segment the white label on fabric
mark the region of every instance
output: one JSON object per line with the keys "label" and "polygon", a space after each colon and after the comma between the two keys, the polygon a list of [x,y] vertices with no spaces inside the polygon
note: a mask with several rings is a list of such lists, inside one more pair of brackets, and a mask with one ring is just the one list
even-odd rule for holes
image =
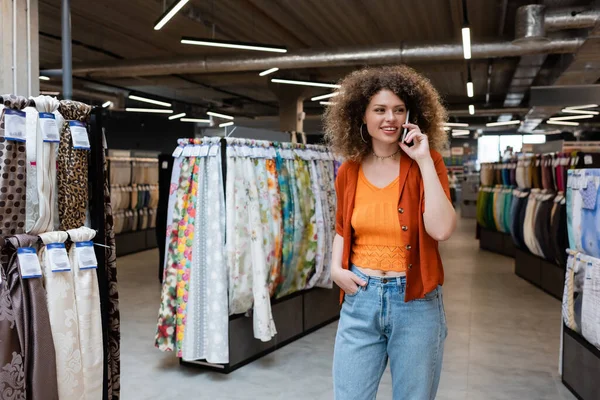
{"label": "white label on fabric", "polygon": [[585,155],[584,158],[584,163],[585,165],[589,165],[593,164],[593,159],[591,155]]}
{"label": "white label on fabric", "polygon": [[17,251],[17,256],[19,261],[22,278],[28,279],[29,278],[37,278],[42,276],[41,267],[36,252],[34,248],[28,247],[30,248],[19,248]]}
{"label": "white label on fabric", "polygon": [[65,247],[64,243],[51,243],[46,246],[47,251],[49,256],[50,264],[52,272],[61,272],[70,271],[71,269],[70,261]]}
{"label": "white label on fabric", "polygon": [[191,151],[191,156],[194,157],[199,157],[200,155],[201,150],[201,146],[197,145],[194,145]]}
{"label": "white label on fabric", "polygon": [[96,269],[98,264],[93,245],[93,241],[87,241],[85,242],[76,242],[76,253],[79,264],[79,268],[82,270],[89,269]]}
{"label": "white label on fabric", "polygon": [[175,158],[180,157],[182,154],[184,150],[185,149],[181,146],[178,146],[174,151],[172,155]]}
{"label": "white label on fabric", "polygon": [[199,151],[199,156],[203,157],[207,157],[209,152],[209,146],[207,145],[201,145]]}
{"label": "white label on fabric", "polygon": [[60,137],[54,114],[50,113],[39,113],[39,118],[43,141],[45,142],[58,143],[60,142]]}
{"label": "white label on fabric", "polygon": [[592,278],[592,270],[594,267],[593,263],[591,262],[587,262],[585,275],[585,279],[587,280],[591,280]]}
{"label": "white label on fabric", "polygon": [[18,110],[6,109],[5,112],[5,130],[4,135],[6,140],[9,140],[25,142],[26,140],[26,113]]}
{"label": "white label on fabric", "polygon": [[87,132],[86,125],[79,121],[69,121],[69,123],[72,139],[74,149],[79,149],[90,150],[90,144]]}
{"label": "white label on fabric", "polygon": [[161,168],[164,170],[168,169],[168,165],[169,165],[168,161],[163,161],[161,165]]}
{"label": "white label on fabric", "polygon": [[210,147],[209,152],[209,154],[207,154],[211,157],[217,156],[219,151],[219,146],[218,144],[214,144]]}
{"label": "white label on fabric", "polygon": [[540,160],[539,159],[535,161],[537,162],[535,163],[536,167],[540,166]]}
{"label": "white label on fabric", "polygon": [[182,155],[185,157],[190,157],[194,146],[192,145],[186,145],[183,150]]}

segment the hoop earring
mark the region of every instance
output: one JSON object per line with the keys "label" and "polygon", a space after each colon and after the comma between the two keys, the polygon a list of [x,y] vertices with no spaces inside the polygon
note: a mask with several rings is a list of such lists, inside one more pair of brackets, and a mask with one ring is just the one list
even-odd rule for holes
{"label": "hoop earring", "polygon": [[361,124],[360,128],[360,132],[361,138],[364,143],[369,143],[364,139],[363,132],[363,128],[364,124],[365,123]]}

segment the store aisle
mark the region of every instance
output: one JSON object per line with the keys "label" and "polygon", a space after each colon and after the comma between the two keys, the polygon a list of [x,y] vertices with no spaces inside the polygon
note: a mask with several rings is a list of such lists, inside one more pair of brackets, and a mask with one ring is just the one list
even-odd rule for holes
{"label": "store aisle", "polygon": [[[440,245],[446,271],[444,293],[449,329],[441,383],[437,399],[511,399],[533,399],[558,400],[575,399],[560,382],[557,369],[560,337],[560,302],[514,275],[512,259],[479,250],[474,235],[474,220],[460,220],[458,230],[451,240]],[[228,375],[180,367],[174,355],[161,353],[153,347],[160,288],[156,278],[158,250],[123,257],[118,260],[122,340],[122,398],[148,400],[170,398],[207,399],[332,399],[331,378],[331,361],[337,322],[324,328]],[[378,399],[391,399],[391,382],[388,370],[383,378]]]}

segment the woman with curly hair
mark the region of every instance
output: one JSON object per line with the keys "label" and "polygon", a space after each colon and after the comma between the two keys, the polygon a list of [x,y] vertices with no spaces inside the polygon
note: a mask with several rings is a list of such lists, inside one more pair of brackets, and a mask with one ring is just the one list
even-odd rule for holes
{"label": "woman with curly hair", "polygon": [[[406,66],[363,69],[350,74],[341,81],[340,93],[325,113],[326,137],[334,152],[348,160],[340,167],[336,181],[337,202],[336,235],[333,243],[332,278],[341,289],[342,306],[334,352],[333,372],[335,398],[339,400],[364,400],[375,399],[381,377],[390,359],[394,399],[422,400],[435,398],[440,377],[444,344],[447,330],[442,294],[443,268],[438,249],[438,241],[448,240],[456,226],[456,215],[450,199],[447,171],[439,151],[448,142],[442,126],[447,116],[437,92],[428,80]],[[405,140],[401,142],[404,128],[408,131]]]}

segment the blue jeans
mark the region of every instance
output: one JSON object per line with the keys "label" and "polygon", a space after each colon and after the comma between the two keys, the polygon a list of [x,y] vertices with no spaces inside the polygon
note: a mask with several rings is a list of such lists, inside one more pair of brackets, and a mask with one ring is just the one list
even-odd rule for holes
{"label": "blue jeans", "polygon": [[350,270],[368,283],[364,288],[360,287],[356,294],[346,296],[342,307],[335,344],[333,368],[334,392],[336,400],[375,400],[380,380],[387,365],[388,356],[390,360],[394,400],[427,400],[435,398],[440,378],[444,346],[447,330],[441,286],[429,293],[424,298],[405,303],[404,298],[406,283],[406,277],[390,278],[372,277],[364,274],[353,265]]}

